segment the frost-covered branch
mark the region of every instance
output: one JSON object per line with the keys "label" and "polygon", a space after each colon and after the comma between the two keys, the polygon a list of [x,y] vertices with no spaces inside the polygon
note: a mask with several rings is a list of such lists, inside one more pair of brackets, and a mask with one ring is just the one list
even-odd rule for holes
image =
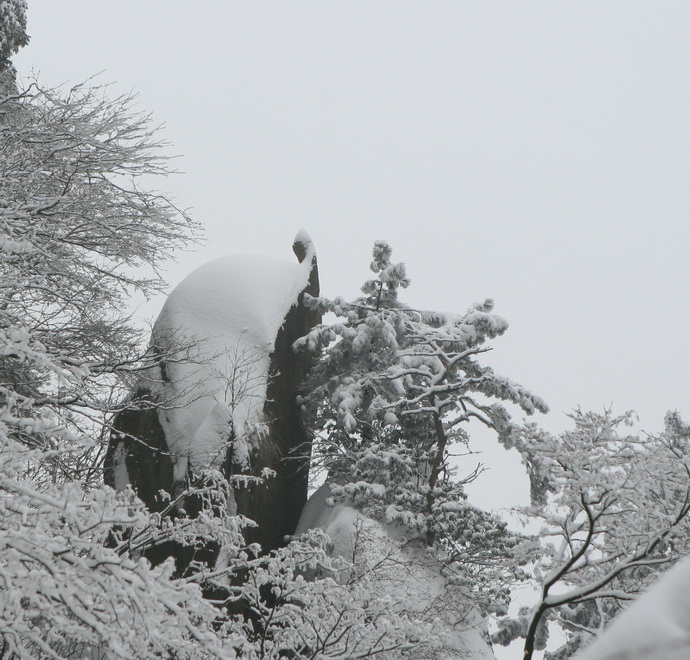
{"label": "frost-covered branch", "polygon": [[621,428],[632,422],[630,413],[616,418],[609,411],[599,414],[576,411],[572,416],[575,428],[556,437],[531,426],[525,427],[516,444],[530,468],[536,501],[522,513],[542,522],[540,557],[534,568],[534,576],[540,587],[540,600],[525,621],[525,659],[531,658],[546,621],[568,621],[574,609],[586,606],[587,618],[580,620],[568,641],[568,648],[574,651],[584,639],[582,632],[585,628],[595,635],[620,610],[622,601],[630,600],[657,575],[690,551],[688,543],[690,489],[688,439],[669,423],[664,433],[642,439],[635,435],[621,433]]}

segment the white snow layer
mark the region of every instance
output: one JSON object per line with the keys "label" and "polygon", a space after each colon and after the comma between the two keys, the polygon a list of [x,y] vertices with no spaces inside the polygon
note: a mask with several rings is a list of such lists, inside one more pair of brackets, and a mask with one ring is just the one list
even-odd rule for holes
{"label": "white snow layer", "polygon": [[442,575],[439,562],[428,554],[424,545],[409,535],[403,526],[383,524],[366,516],[352,506],[341,504],[330,506],[330,488],[326,482],[311,496],[306,504],[296,530],[297,535],[316,528],[323,530],[329,537],[332,545],[331,554],[354,564],[374,567],[376,583],[381,596],[391,595],[402,610],[414,613],[427,620],[436,619],[440,626],[440,640],[444,649],[435,657],[439,660],[496,660],[485,638],[483,622],[467,596],[457,587],[449,586]]}
{"label": "white snow layer", "polygon": [[576,656],[576,660],[688,660],[690,656],[690,558],[686,558],[661,577],[650,589],[639,597],[629,608],[613,621],[598,640]]}
{"label": "white snow layer", "polygon": [[[163,404],[159,416],[176,467],[175,476],[188,464],[193,472],[209,468],[222,459],[223,450],[233,431],[235,440],[235,460],[247,454],[249,443],[255,442],[263,423],[262,417],[271,355],[277,334],[289,310],[307,285],[312,264],[313,245],[306,239],[307,256],[300,264],[262,256],[238,255],[219,258],[200,267],[183,280],[170,294],[153,328],[156,344],[164,353],[174,347],[172,360],[166,355],[162,371],[158,368],[151,376],[151,389]],[[191,351],[179,346],[192,344]]]}

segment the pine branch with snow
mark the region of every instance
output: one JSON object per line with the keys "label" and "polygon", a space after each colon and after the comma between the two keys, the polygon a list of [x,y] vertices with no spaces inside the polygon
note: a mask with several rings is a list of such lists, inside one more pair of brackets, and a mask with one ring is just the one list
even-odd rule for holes
{"label": "pine branch with snow", "polygon": [[508,583],[522,576],[518,569],[503,570],[522,542],[494,517],[471,506],[464,499],[463,484],[451,462],[452,454],[467,454],[467,435],[463,424],[475,418],[496,431],[504,443],[510,446],[515,428],[501,400],[518,405],[527,414],[548,410],[545,403],[526,389],[483,365],[477,359],[489,349],[486,342],[506,332],[508,322],[493,313],[493,303],[487,300],[459,316],[412,309],[399,300],[399,292],[411,284],[403,264],[392,263],[389,244],[378,240],[374,246],[371,269],[378,276],[362,285],[363,296],[350,303],[341,300],[312,299],[309,303],[338,317],[336,324],[318,326],[296,343],[296,350],[321,350],[321,358],[311,371],[304,402],[317,436],[314,461],[327,469],[334,497],[353,503],[377,519],[414,529],[448,566],[448,577],[483,595],[481,603],[485,609],[501,610],[506,604]]}

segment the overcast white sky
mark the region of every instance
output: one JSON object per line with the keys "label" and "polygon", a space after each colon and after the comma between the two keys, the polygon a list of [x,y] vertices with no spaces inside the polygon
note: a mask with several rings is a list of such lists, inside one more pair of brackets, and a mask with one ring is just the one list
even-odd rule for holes
{"label": "overcast white sky", "polygon": [[[160,183],[206,227],[208,242],[192,254],[181,254],[168,273],[172,285],[208,259],[236,252],[256,252],[292,259],[291,240],[301,226],[310,231],[319,255],[323,294],[353,297],[366,277],[372,241],[382,238],[392,243],[395,259],[406,262],[413,284],[407,302],[430,309],[459,311],[488,296],[512,326],[489,357],[497,369],[543,396],[554,411],[541,421],[553,431],[568,425],[563,413],[575,407],[638,411],[643,429],[660,430],[664,411],[677,408],[690,421],[689,375],[690,165],[690,3],[681,1],[495,1],[321,0],[245,2],[29,0],[29,45],[14,59],[22,75],[37,70],[45,84],[78,83],[97,72],[118,91],[138,91],[140,109],[151,111],[180,158],[176,165],[186,173]],[[488,457],[494,468],[482,496],[492,507],[525,499],[519,463]]]}

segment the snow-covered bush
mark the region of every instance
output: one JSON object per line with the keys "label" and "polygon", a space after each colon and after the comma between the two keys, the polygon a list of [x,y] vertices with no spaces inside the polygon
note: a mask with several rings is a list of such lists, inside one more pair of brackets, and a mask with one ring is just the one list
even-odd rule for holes
{"label": "snow-covered bush", "polygon": [[404,593],[394,594],[381,591],[379,583],[382,567],[367,571],[353,571],[352,564],[329,553],[330,539],[318,530],[311,530],[267,556],[235,562],[235,571],[244,571],[247,580],[236,591],[236,598],[241,599],[248,608],[249,614],[243,630],[247,641],[241,652],[243,658],[367,658],[371,657],[392,660],[402,657],[418,658],[433,658],[438,645],[437,630],[433,623],[406,611],[400,601]]}
{"label": "snow-covered bush", "polygon": [[[27,468],[48,458],[61,459],[66,452],[58,441],[53,451],[31,449],[9,436],[6,412],[0,432],[0,569],[2,580],[0,584],[0,653],[6,658],[43,658],[98,657],[118,659],[174,657],[183,658],[233,658],[231,643],[215,635],[218,611],[202,597],[201,588],[189,580],[173,580],[174,564],[171,560],[155,568],[146,560],[124,551],[128,545],[116,543],[112,529],[128,530],[130,536],[150,544],[169,535],[173,529],[166,530],[146,512],[131,492],[118,494],[106,487],[85,490],[83,482],[75,481],[37,486],[26,475]],[[60,432],[44,422],[41,433]],[[185,530],[177,529],[177,535],[182,536]]]}

